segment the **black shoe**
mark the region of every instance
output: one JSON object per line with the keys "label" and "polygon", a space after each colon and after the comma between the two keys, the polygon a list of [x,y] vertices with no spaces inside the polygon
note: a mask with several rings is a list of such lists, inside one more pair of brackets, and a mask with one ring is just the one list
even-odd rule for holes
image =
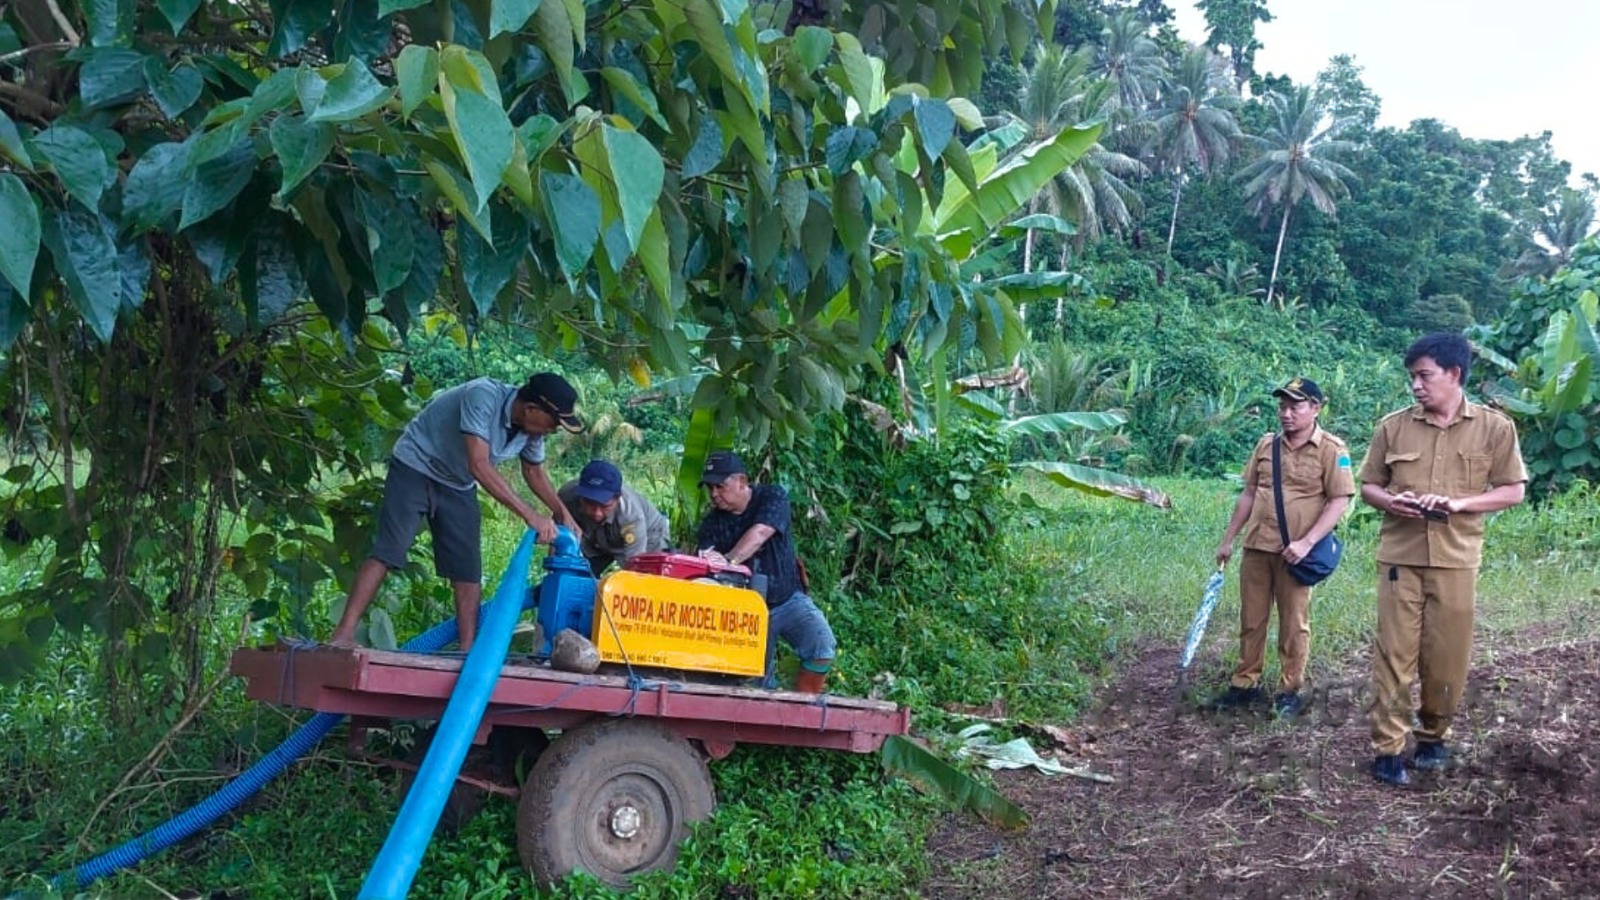
{"label": "black shoe", "polygon": [[1419,770],[1437,770],[1445,768],[1449,764],[1450,756],[1447,746],[1442,742],[1434,741],[1418,741],[1412,759],[1412,766]]}
{"label": "black shoe", "polygon": [[1304,710],[1306,701],[1298,692],[1286,692],[1278,695],[1274,701],[1274,712],[1280,719],[1292,719],[1298,716]]}
{"label": "black shoe", "polygon": [[1224,693],[1213,698],[1206,704],[1207,708],[1214,710],[1231,710],[1249,706],[1259,702],[1263,696],[1259,687],[1242,688],[1230,685]]}
{"label": "black shoe", "polygon": [[1380,755],[1375,757],[1371,767],[1372,776],[1380,781],[1390,785],[1404,787],[1412,782],[1402,757],[1398,755]]}

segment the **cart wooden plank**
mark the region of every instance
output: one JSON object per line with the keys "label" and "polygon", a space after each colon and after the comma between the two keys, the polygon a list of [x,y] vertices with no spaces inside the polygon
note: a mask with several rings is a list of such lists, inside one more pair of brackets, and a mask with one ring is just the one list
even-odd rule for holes
{"label": "cart wooden plank", "polygon": [[[887,736],[909,731],[909,711],[887,701],[830,695],[815,695],[691,681],[674,674],[640,669],[633,674],[559,672],[529,658],[513,658],[503,667],[486,711],[480,740],[497,724],[564,729],[598,716],[642,716],[659,720],[686,736],[703,741],[714,755],[722,756],[739,742],[828,748],[861,753],[877,751]],[[247,696],[268,702],[318,711],[390,718],[438,718],[458,680],[463,657],[457,654],[419,654],[363,648],[273,648],[243,648],[234,652],[230,670],[247,680]]]}

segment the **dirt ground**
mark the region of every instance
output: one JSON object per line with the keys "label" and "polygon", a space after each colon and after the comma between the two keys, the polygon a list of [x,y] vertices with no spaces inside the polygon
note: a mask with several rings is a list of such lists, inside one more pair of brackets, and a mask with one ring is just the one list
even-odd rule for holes
{"label": "dirt ground", "polygon": [[[1292,724],[1275,721],[1265,707],[1232,715],[1205,711],[1176,688],[1176,650],[1143,651],[1105,692],[1097,708],[1056,741],[1041,733],[1031,739],[1041,752],[1115,777],[1112,785],[1025,770],[997,773],[996,786],[1030,813],[1032,825],[1015,833],[991,828],[969,817],[949,815],[929,843],[934,869],[922,892],[928,898],[1205,898],[1600,897],[1600,640],[1552,645],[1528,634],[1517,636],[1515,649],[1480,646],[1455,730],[1457,760],[1445,771],[1417,775],[1409,790],[1380,785],[1367,774],[1371,757],[1365,713],[1369,660],[1352,660],[1344,675],[1311,688],[1314,703]],[[1225,679],[1213,671],[1207,689]]]}

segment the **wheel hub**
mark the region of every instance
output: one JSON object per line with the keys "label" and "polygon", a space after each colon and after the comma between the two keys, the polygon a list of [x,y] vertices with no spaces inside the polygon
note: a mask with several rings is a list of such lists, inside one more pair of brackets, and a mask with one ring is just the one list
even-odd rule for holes
{"label": "wheel hub", "polygon": [[638,808],[630,804],[625,804],[613,809],[610,819],[610,830],[615,837],[626,840],[634,837],[639,832],[642,822],[642,817]]}

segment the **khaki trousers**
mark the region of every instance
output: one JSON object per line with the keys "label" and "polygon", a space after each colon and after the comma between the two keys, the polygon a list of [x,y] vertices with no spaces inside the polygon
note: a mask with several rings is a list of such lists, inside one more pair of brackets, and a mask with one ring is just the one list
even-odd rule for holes
{"label": "khaki trousers", "polygon": [[1378,563],[1378,624],[1373,663],[1371,729],[1373,751],[1379,755],[1398,755],[1404,751],[1408,734],[1413,732],[1411,685],[1421,679],[1421,704],[1416,716],[1415,738],[1425,741],[1444,741],[1463,694],[1471,654],[1477,569],[1400,566]]}
{"label": "khaki trousers", "polygon": [[1281,667],[1280,690],[1286,694],[1301,690],[1308,657],[1310,637],[1309,612],[1311,589],[1294,579],[1280,554],[1245,548],[1240,566],[1240,598],[1241,602],[1240,661],[1230,682],[1234,687],[1251,688],[1258,685],[1263,670],[1266,638],[1272,611],[1275,605],[1279,614],[1278,651]]}

